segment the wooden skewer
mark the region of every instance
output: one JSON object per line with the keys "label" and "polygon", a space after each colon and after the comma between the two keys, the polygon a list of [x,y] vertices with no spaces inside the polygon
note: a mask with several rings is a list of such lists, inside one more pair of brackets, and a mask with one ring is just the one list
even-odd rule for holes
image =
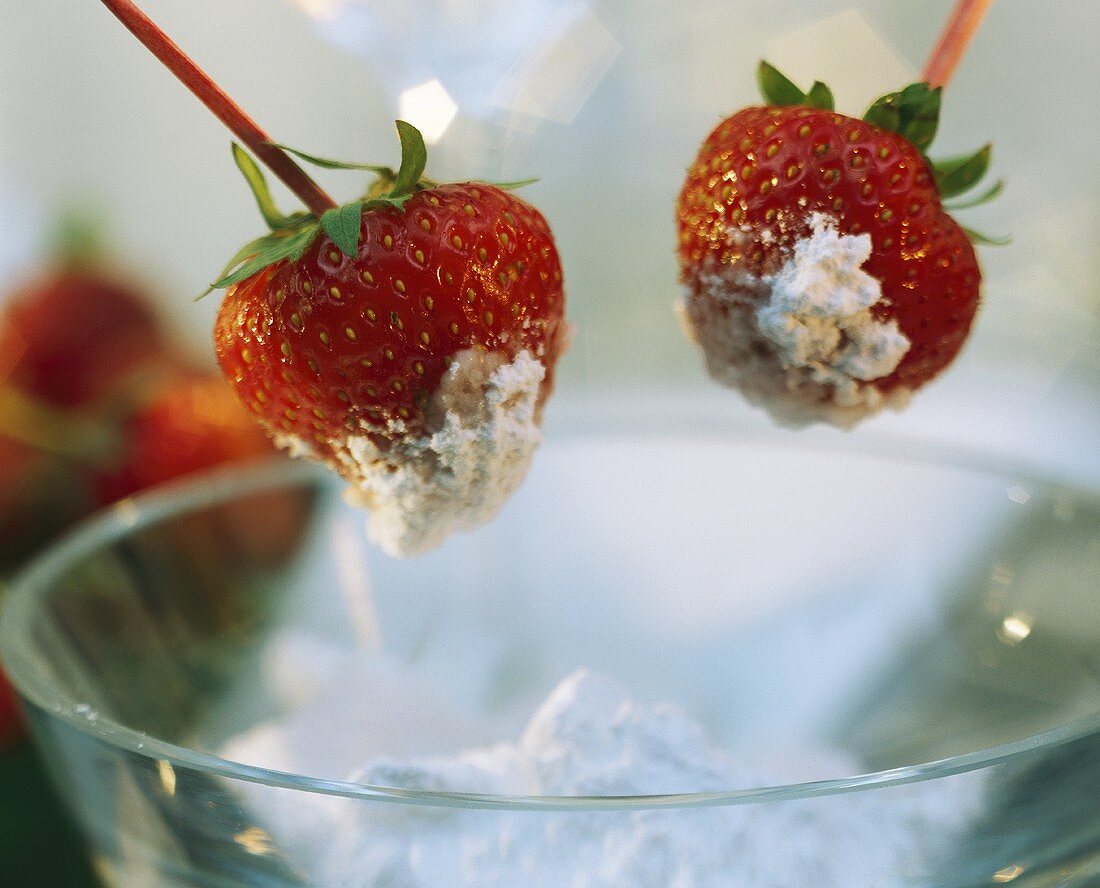
{"label": "wooden skewer", "polygon": [[993,0],[958,0],[954,9],[923,69],[921,79],[933,87],[944,87],[949,82],[967,47],[992,4]]}
{"label": "wooden skewer", "polygon": [[271,144],[273,140],[191,59],[147,16],[130,0],[100,0],[141,43],[145,46],[277,176],[318,217],[337,205],[330,196],[283,151]]}

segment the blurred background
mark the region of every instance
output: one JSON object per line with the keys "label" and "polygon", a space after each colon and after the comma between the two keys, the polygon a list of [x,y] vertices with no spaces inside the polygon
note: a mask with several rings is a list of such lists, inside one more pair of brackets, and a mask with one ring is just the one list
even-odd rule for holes
{"label": "blurred background", "polygon": [[[573,404],[649,398],[655,410],[672,399],[742,416],[746,429],[764,429],[766,419],[708,381],[672,310],[677,294],[673,205],[684,169],[717,119],[757,99],[753,67],[763,55],[799,81],[826,80],[837,94],[839,110],[859,114],[874,97],[914,79],[952,4],[949,0],[806,0],[802,2],[617,0],[144,0],[140,5],[278,140],[320,155],[374,163],[395,162],[394,117],[408,117],[432,140],[428,173],[441,179],[540,177],[523,195],[543,210],[558,237],[576,334],[549,423],[567,420]],[[846,436],[901,435],[971,446],[993,456],[1023,460],[1055,474],[1100,483],[1100,168],[1095,159],[1100,127],[1100,62],[1093,35],[1100,33],[1100,5],[1001,0],[992,11],[947,92],[936,154],[949,155],[994,143],[993,173],[1009,183],[999,200],[961,215],[966,226],[1012,238],[1011,246],[981,248],[985,301],[970,342],[955,367],[921,393],[905,413],[878,417]],[[0,305],[42,271],[49,236],[61,214],[77,205],[98,219],[107,235],[103,261],[142,289],[172,341],[173,362],[200,370],[214,367],[210,333],[219,296],[193,301],[241,243],[261,233],[261,220],[230,158],[228,133],[94,0],[0,0]],[[318,179],[339,198],[361,190],[359,174],[318,172]]]}

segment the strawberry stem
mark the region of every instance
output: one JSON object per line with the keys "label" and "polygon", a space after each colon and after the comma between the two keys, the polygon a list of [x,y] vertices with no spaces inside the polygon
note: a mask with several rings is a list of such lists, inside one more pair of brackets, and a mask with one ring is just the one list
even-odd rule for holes
{"label": "strawberry stem", "polygon": [[921,79],[933,88],[946,86],[953,74],[970,42],[994,0],[958,0],[955,7],[923,69]]}
{"label": "strawberry stem", "polygon": [[314,215],[319,217],[337,205],[285,152],[272,143],[272,139],[191,59],[150,19],[130,0],[100,0],[147,49],[148,49],[216,116],[251,149],[256,156],[298,197]]}

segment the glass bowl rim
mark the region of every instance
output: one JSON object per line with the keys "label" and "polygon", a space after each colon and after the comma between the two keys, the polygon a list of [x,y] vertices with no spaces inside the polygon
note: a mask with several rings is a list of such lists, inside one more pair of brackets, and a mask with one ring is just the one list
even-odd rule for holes
{"label": "glass bowl rim", "polygon": [[[244,467],[230,466],[201,473],[118,502],[78,525],[41,551],[12,581],[0,617],[0,656],[10,681],[23,698],[80,733],[126,753],[223,778],[308,793],[397,804],[456,808],[541,811],[578,811],[708,807],[771,802],[855,792],[938,779],[1027,758],[1100,731],[1100,711],[1019,740],[927,762],[844,777],[714,792],[624,796],[561,796],[499,795],[421,790],[321,778],[244,764],[171,743],[98,715],[90,720],[81,704],[35,671],[22,628],[34,614],[38,598],[62,573],[83,558],[139,528],[239,497],[292,486],[333,484],[327,469],[304,462],[279,459]],[[765,444],[771,447],[936,465],[1021,481],[1046,490],[1066,489],[1100,506],[1100,492],[970,448],[925,442],[914,436],[871,435],[852,448],[846,442],[776,440],[773,434],[752,434],[740,428],[732,438],[737,445]],[[724,429],[695,429],[696,436],[716,437]],[[600,437],[615,436],[616,430],[598,429]],[[633,435],[639,429],[618,430]]]}

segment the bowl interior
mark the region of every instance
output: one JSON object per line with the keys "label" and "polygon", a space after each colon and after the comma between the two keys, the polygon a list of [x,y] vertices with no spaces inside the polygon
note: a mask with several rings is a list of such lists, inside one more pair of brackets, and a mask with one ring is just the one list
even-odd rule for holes
{"label": "bowl interior", "polygon": [[[84,718],[89,728],[118,725],[193,750],[243,759],[248,764],[340,781],[370,757],[444,754],[510,736],[562,677],[581,666],[608,674],[641,701],[672,701],[701,723],[716,743],[732,753],[759,758],[776,750],[825,747],[849,754],[847,769],[882,770],[969,753],[1028,737],[1100,711],[1097,655],[1100,632],[1100,510],[1092,496],[1007,472],[926,458],[788,446],[779,439],[739,440],[701,433],[568,436],[545,446],[527,483],[497,521],[419,560],[390,560],[364,540],[363,514],[342,504],[337,487],[317,472],[271,470],[193,488],[179,498],[124,505],[31,572],[7,617],[5,657],[35,706]],[[265,744],[262,733],[273,720],[290,727]],[[807,779],[847,777],[848,773],[805,773]]]}

